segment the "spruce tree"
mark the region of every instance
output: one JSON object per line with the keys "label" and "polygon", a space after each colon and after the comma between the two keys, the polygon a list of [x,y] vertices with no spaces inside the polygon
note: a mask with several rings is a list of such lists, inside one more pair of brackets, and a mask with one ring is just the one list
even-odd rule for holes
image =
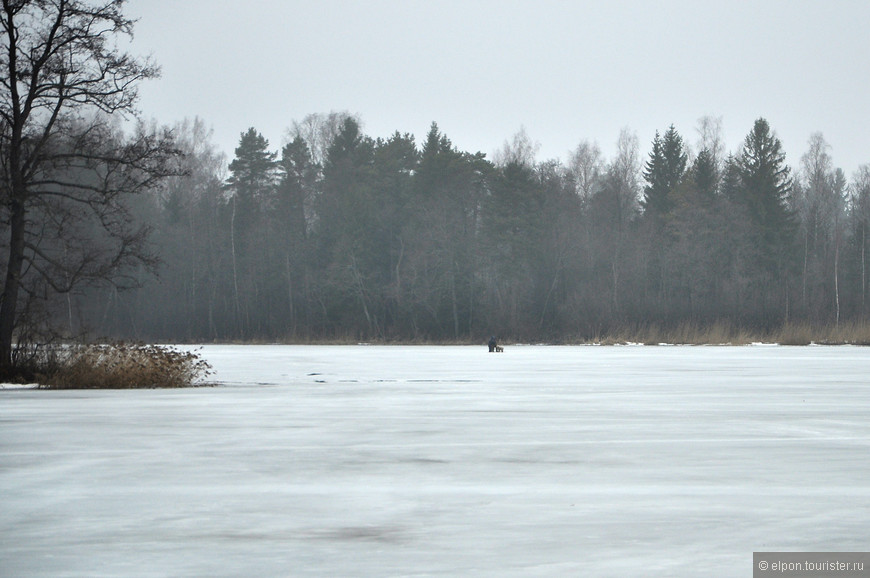
{"label": "spruce tree", "polygon": [[761,240],[769,253],[775,253],[781,250],[790,242],[794,232],[794,218],[787,202],[792,186],[789,167],[785,164],[785,155],[781,142],[771,130],[767,121],[760,117],[745,140],[738,162],[738,167],[740,178],[740,199],[745,206]]}
{"label": "spruce tree", "polygon": [[644,189],[643,208],[652,215],[661,216],[670,213],[674,206],[673,192],[680,183],[685,173],[688,156],[682,138],[672,124],[662,137],[656,132],[650,157],[644,168],[643,176],[647,183]]}
{"label": "spruce tree", "polygon": [[739,159],[730,153],[725,160],[720,186],[720,190],[723,198],[730,202],[739,203],[742,197]]}
{"label": "spruce tree", "polygon": [[715,159],[711,152],[707,149],[703,149],[696,158],[691,169],[692,182],[693,182],[695,191],[703,198],[709,199],[715,196],[718,190],[719,182],[719,176]]}

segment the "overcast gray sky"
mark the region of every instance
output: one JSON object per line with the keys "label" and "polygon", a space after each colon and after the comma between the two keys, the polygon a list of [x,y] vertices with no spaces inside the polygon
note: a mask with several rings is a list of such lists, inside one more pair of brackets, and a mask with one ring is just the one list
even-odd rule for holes
{"label": "overcast gray sky", "polygon": [[538,160],[566,157],[581,140],[597,141],[607,157],[612,156],[621,127],[636,131],[644,156],[657,129],[663,132],[672,122],[689,143],[697,142],[696,121],[704,115],[722,117],[726,147],[735,152],[757,117],[764,116],[782,140],[790,163],[796,167],[812,132],[821,131],[830,145],[834,163],[850,175],[870,158],[870,0],[720,0],[716,2],[685,0],[575,2],[546,0],[368,1],[334,0],[131,0],[126,11],[138,20],[133,51],[152,55],[163,68],[162,78],[142,85],[140,106],[145,115],[167,124],[198,115],[214,129],[214,141],[231,159],[240,134],[252,125],[269,139],[272,149],[280,149],[286,127],[310,113],[345,110],[360,115],[366,134],[386,137],[396,131],[413,133],[420,144],[433,120],[460,150],[491,154],[522,127],[540,146]]}

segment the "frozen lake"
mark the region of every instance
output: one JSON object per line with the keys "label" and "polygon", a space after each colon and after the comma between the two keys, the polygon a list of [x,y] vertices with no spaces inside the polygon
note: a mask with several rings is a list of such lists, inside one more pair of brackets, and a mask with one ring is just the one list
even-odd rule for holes
{"label": "frozen lake", "polygon": [[7,576],[740,576],[752,575],[752,551],[865,551],[870,549],[870,349],[853,347],[508,347],[503,354],[487,354],[486,347],[282,346],[206,346],[201,353],[215,368],[220,387],[164,391],[0,391],[0,575]]}

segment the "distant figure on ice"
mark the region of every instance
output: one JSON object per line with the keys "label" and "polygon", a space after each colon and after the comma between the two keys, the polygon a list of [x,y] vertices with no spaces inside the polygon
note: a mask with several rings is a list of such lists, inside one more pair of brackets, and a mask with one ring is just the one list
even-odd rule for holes
{"label": "distant figure on ice", "polygon": [[491,337],[488,343],[489,348],[489,352],[503,352],[503,348],[497,345],[496,337],[492,336]]}

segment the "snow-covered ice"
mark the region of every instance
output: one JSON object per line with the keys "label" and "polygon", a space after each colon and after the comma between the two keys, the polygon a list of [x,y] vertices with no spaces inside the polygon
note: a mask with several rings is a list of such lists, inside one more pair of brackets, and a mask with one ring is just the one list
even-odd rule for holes
{"label": "snow-covered ice", "polygon": [[201,352],[217,371],[218,387],[181,390],[91,391],[2,390],[0,394],[0,576],[749,576],[753,551],[865,551],[870,549],[870,432],[869,349],[854,347],[507,347],[504,354],[487,354],[486,347],[362,346],[207,346]]}

